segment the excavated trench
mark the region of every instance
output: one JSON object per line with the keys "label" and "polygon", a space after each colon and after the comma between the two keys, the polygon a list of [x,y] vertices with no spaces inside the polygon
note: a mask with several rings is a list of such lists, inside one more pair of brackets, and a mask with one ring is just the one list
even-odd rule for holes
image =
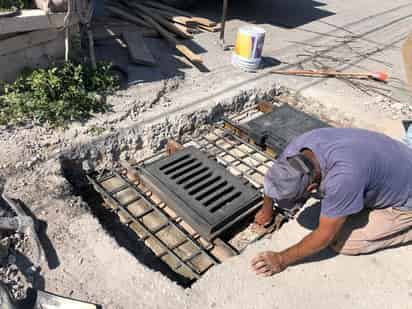
{"label": "excavated trench", "polygon": [[[91,170],[96,167],[97,173],[101,173],[105,167],[118,167],[118,162],[109,162],[110,160],[116,161],[121,157],[138,161],[147,156],[147,154],[155,153],[164,147],[168,137],[174,137],[177,135],[181,141],[186,142],[196,139],[205,134],[212,129],[214,123],[223,120],[223,115],[228,115],[222,107],[211,109],[213,110],[199,123],[187,125],[183,131],[181,123],[177,122],[179,128],[175,128],[173,123],[167,122],[158,126],[168,126],[167,133],[159,137],[152,134],[152,139],[148,139],[141,135],[143,131],[133,131],[134,135],[127,138],[141,141],[138,147],[129,147],[114,143],[110,145],[111,151],[111,155],[107,156],[104,151],[100,151],[101,144],[90,145],[90,149],[85,151],[83,148],[83,153],[93,154],[93,158],[81,156],[77,152],[69,155],[62,156],[60,160],[63,175],[70,183],[73,187],[73,194],[82,198],[87,203],[92,214],[97,218],[104,229],[110,236],[114,238],[119,246],[125,249],[141,263],[145,265],[152,270],[157,271],[186,289],[197,279],[190,279],[175,272],[162,259],[157,256],[153,252],[140,237],[126,225],[120,222],[118,214],[111,210],[102,206],[105,202],[101,195],[90,182],[87,177]],[[220,237],[226,240],[237,237],[236,236],[241,230],[232,228]],[[242,220],[240,224],[247,225],[254,217],[250,215]],[[128,150],[127,155],[122,155],[122,149]],[[181,117],[188,120],[187,114]],[[252,104],[246,105],[241,108],[246,108]],[[107,146],[107,141],[102,143]],[[134,153],[129,153],[132,148]],[[199,127],[202,127],[202,131],[199,131]],[[211,114],[216,116],[211,117]]]}
{"label": "excavated trench", "polygon": [[180,276],[174,272],[163,262],[157,257],[153,253],[135,233],[129,228],[120,222],[118,216],[113,212],[102,206],[105,202],[102,197],[93,187],[86,177],[86,173],[82,168],[82,161],[79,160],[67,159],[62,158],[61,163],[63,174],[73,187],[73,194],[82,198],[87,204],[91,212],[99,221],[104,229],[115,239],[119,246],[124,248],[140,262],[155,271],[158,271],[171,280],[186,288],[190,286],[192,282],[186,278]]}

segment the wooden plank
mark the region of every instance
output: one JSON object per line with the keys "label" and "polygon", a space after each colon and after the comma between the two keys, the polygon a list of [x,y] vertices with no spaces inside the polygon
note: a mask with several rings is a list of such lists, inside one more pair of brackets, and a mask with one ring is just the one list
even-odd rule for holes
{"label": "wooden plank", "polygon": [[191,20],[192,21],[200,25],[207,27],[216,27],[217,25],[217,23],[206,18],[202,17],[192,17]]}
{"label": "wooden plank", "polygon": [[143,14],[147,15],[162,26],[179,36],[179,37],[189,39],[194,37],[190,34],[186,32],[180,30],[177,26],[165,19],[165,18],[146,7],[137,3],[130,3],[130,6],[134,7],[140,11],[139,14]]}
{"label": "wooden plank", "polygon": [[[63,27],[64,23],[65,13],[51,13],[47,15],[41,10],[23,10],[21,15],[15,17],[5,18],[0,18],[0,35],[11,33],[15,33],[47,29],[55,28],[59,28]],[[72,24],[78,23],[78,18],[75,14],[71,21],[71,25]]]}
{"label": "wooden plank", "polygon": [[194,16],[189,12],[177,9],[154,1],[147,1],[143,4],[146,4],[152,7],[168,11],[177,15],[185,16],[191,18],[192,21],[200,25],[202,25],[208,27],[213,27],[217,25],[217,23],[206,18],[202,17]]}
{"label": "wooden plank", "polygon": [[198,25],[197,27],[202,30],[210,32],[217,32],[221,30],[221,27],[219,26],[210,26]]}
{"label": "wooden plank", "polygon": [[109,39],[120,38],[123,36],[123,32],[128,31],[135,33],[140,33],[144,37],[159,37],[159,33],[155,30],[150,28],[138,27],[134,24],[130,24],[126,25],[118,26],[103,25],[94,30],[93,29],[94,40],[104,40]]}
{"label": "wooden plank", "polygon": [[173,13],[179,15],[190,17],[192,17],[192,14],[186,11],[180,10],[170,6],[160,3],[156,1],[145,1],[144,4],[152,7],[168,11]]}
{"label": "wooden plank", "polygon": [[168,41],[175,46],[175,48],[193,63],[197,64],[201,64],[203,62],[200,56],[195,54],[187,47],[183,45],[180,41],[176,39],[174,35],[164,28],[157,22],[151,17],[146,15],[140,15],[141,18],[155,29]]}
{"label": "wooden plank", "polygon": [[129,13],[118,7],[116,7],[112,5],[107,5],[106,8],[106,10],[115,16],[122,18],[135,24],[141,26],[149,28],[151,28],[149,24],[142,19],[136,16]]}
{"label": "wooden plank", "polygon": [[410,86],[410,87],[412,91],[412,32],[408,37],[406,41],[403,46],[402,51],[403,56],[405,65],[405,69]]}
{"label": "wooden plank", "polygon": [[49,29],[45,30],[32,31],[28,33],[22,34],[18,34],[17,36],[0,41],[0,56],[5,55],[11,53],[47,42],[57,39],[58,31],[55,29]]}
{"label": "wooden plank", "polygon": [[183,25],[189,26],[194,26],[198,25],[196,23],[192,21],[191,17],[177,15],[168,11],[163,10],[154,8],[150,8],[151,10],[164,17],[176,23],[179,23]]}
{"label": "wooden plank", "polygon": [[184,26],[184,25],[177,23],[172,24],[182,33],[185,33],[186,36],[192,38],[193,38],[193,33],[196,33],[196,29]]}
{"label": "wooden plank", "polygon": [[198,55],[194,53],[186,46],[182,44],[176,44],[175,46],[177,50],[181,53],[188,59],[193,63],[198,64],[204,63],[203,62],[202,58]]}

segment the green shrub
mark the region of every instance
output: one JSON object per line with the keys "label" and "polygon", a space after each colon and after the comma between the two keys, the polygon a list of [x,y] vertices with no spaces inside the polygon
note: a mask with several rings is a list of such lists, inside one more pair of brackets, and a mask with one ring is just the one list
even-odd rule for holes
{"label": "green shrub", "polygon": [[31,1],[29,0],[0,0],[0,11],[5,11],[9,10],[14,7],[21,9],[24,9],[31,8]]}
{"label": "green shrub", "polygon": [[77,64],[68,62],[61,66],[23,72],[21,76],[13,83],[4,86],[4,94],[0,96],[0,125],[13,125],[25,123],[31,121],[37,124],[47,123],[53,126],[61,126],[70,121],[82,121],[90,118],[92,113],[105,112],[109,107],[104,99],[106,95],[114,92],[118,85],[118,81],[112,74],[110,65],[100,63],[95,71],[89,65]]}

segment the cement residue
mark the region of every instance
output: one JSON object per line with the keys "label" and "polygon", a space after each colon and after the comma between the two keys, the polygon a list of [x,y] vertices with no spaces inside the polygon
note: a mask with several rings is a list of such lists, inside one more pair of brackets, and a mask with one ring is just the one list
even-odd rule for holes
{"label": "cement residue", "polygon": [[[159,272],[147,268],[149,257],[140,258],[136,256],[136,248],[132,251],[122,245],[120,237],[110,234],[111,230],[97,221],[95,212],[80,193],[88,185],[82,170],[87,166],[89,170],[115,167],[118,160],[139,160],[161,149],[170,137],[176,138],[182,142],[190,141],[194,137],[201,135],[226,116],[245,109],[262,99],[269,100],[279,95],[292,95],[288,91],[274,87],[267,90],[256,88],[238,91],[237,95],[229,98],[220,98],[206,108],[198,110],[164,115],[154,122],[138,123],[129,127],[112,131],[93,138],[84,138],[81,132],[72,142],[62,138],[54,151],[50,154],[47,147],[41,149],[45,152],[44,163],[40,161],[29,168],[10,169],[6,189],[10,196],[20,199],[31,210],[38,220],[46,224],[39,232],[46,241],[47,262],[42,262],[42,271],[34,281],[34,287],[43,288],[55,293],[105,305],[109,308],[187,308],[190,300],[182,289]],[[330,114],[321,104],[301,100],[295,103],[296,107],[327,120]],[[15,294],[23,296],[28,285],[20,278],[13,287]],[[14,265],[5,265],[4,271],[14,273]],[[69,129],[64,135],[69,137],[74,131]],[[137,254],[146,255],[149,253],[143,250]],[[339,121],[344,118],[336,114]],[[76,139],[84,142],[76,143]]]}

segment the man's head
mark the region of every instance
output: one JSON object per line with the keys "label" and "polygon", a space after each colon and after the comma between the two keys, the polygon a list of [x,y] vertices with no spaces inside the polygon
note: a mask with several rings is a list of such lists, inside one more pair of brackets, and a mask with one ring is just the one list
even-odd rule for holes
{"label": "man's head", "polygon": [[[317,173],[315,165],[311,159],[303,153],[298,154],[288,158],[275,161],[273,165],[267,173],[264,180],[264,193],[272,199],[288,208],[292,207],[301,200],[304,199],[307,194],[318,186],[316,182],[317,177]],[[308,151],[313,155],[313,154],[309,149]]]}

